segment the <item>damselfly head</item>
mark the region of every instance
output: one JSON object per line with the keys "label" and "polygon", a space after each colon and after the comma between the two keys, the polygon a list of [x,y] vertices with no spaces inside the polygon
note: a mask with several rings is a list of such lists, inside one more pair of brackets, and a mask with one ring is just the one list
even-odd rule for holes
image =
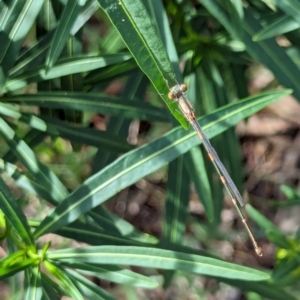
{"label": "damselfly head", "polygon": [[175,97],[174,93],[171,91],[168,93],[168,98],[171,100],[173,100]]}
{"label": "damselfly head", "polygon": [[187,85],[183,84],[181,84],[180,87],[181,92],[186,92],[188,88],[187,89]]}
{"label": "damselfly head", "polygon": [[176,85],[171,88],[170,87],[170,92],[168,94],[168,98],[172,100],[176,98],[179,98],[184,93],[187,91],[187,85],[183,84],[180,85],[178,84]]}

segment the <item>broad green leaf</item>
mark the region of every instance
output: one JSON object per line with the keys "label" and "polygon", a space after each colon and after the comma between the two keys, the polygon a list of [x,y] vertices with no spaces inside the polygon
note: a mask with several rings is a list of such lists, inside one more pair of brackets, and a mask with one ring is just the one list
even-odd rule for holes
{"label": "broad green leaf", "polygon": [[116,298],[115,298],[103,289],[93,282],[89,280],[83,276],[69,269],[66,270],[66,271],[78,289],[86,299],[101,300],[116,300]]}
{"label": "broad green leaf", "polygon": [[24,73],[8,80],[4,87],[4,92],[12,91],[26,86],[30,83],[43,81],[77,73],[85,72],[93,70],[107,66],[111,64],[116,64],[123,61],[127,60],[131,58],[131,56],[126,54],[115,54],[117,55],[98,56],[84,55],[77,57],[62,59],[58,60],[56,65],[54,66],[47,73],[44,66],[39,67],[35,69]]}
{"label": "broad green leaf", "polygon": [[112,115],[120,117],[120,115],[127,118],[165,122],[169,120],[166,115],[166,111],[160,108],[144,102],[132,101],[131,99],[123,97],[119,98],[94,93],[66,92],[40,92],[36,94],[28,94],[4,97],[3,100],[12,103],[14,102],[26,105],[36,105],[40,107],[54,108],[73,109],[84,111],[89,111],[97,113]]}
{"label": "broad green leaf", "polygon": [[48,54],[46,58],[46,69],[49,70],[55,63],[59,57],[62,51],[66,44],[67,40],[69,37],[74,23],[79,13],[82,9],[86,2],[86,0],[75,0],[71,1],[68,1],[66,5],[62,14],[54,35]]}
{"label": "broad green leaf", "polygon": [[0,180],[0,206],[6,218],[10,223],[16,231],[18,235],[22,240],[22,242],[27,246],[29,246],[34,249],[35,247],[35,242],[31,232],[31,230],[27,222],[26,216],[24,214],[22,210],[19,206],[16,200],[5,183],[1,177]]}
{"label": "broad green leaf", "polygon": [[287,15],[283,15],[272,22],[267,24],[267,26],[260,30],[260,31],[253,35],[253,41],[262,41],[262,40],[278,36],[291,31],[298,29],[300,26],[300,22],[295,21],[293,18]]}
{"label": "broad green leaf", "polygon": [[147,247],[129,247],[99,246],[97,247],[89,247],[73,249],[67,249],[48,252],[48,259],[65,262],[64,261],[70,262],[74,261],[86,263],[99,264],[107,264],[128,265],[151,268],[156,268],[168,270],[181,270],[198,274],[212,276],[218,276],[224,278],[236,279],[248,281],[257,281],[269,279],[269,275],[263,272],[249,268],[225,262],[217,259],[190,254],[181,253],[168,250],[156,249]]}
{"label": "broad green leaf", "polygon": [[67,267],[72,269],[76,269],[81,273],[85,275],[99,278],[104,280],[121,284],[129,285],[144,288],[155,288],[158,286],[158,282],[145,276],[126,269],[124,269],[114,265],[96,265],[84,263],[70,262],[63,262],[62,264]]}
{"label": "broad green leaf", "polygon": [[39,266],[37,266],[32,268],[31,269],[31,274],[30,283],[25,292],[25,295],[24,300],[38,300],[42,299],[43,290],[42,289],[42,284],[40,274],[40,270]]}
{"label": "broad green leaf", "polygon": [[2,89],[4,84],[5,84],[9,69],[13,66],[17,57],[19,51],[28,32],[32,26],[38,13],[41,8],[43,1],[37,0],[15,0],[8,5],[8,9],[0,25],[1,26],[0,35],[1,44],[0,51],[0,92]]}
{"label": "broad green leaf", "polygon": [[129,0],[123,0],[117,1],[113,0],[101,1],[99,0],[99,3],[115,27],[119,32],[124,42],[132,54],[132,55],[141,69],[148,77],[157,91],[161,96],[172,113],[183,126],[187,129],[187,122],[181,114],[175,109],[176,105],[172,104],[168,98],[167,95],[169,91],[168,86],[165,80],[171,85],[177,84],[174,77],[174,72],[164,47],[159,36],[156,31],[146,10],[141,1]]}
{"label": "broad green leaf", "polygon": [[[53,212],[48,215],[36,230],[34,234],[37,237],[48,232],[54,231],[67,224],[71,223],[81,215],[105,201],[122,189],[134,183],[145,176],[155,171],[189,150],[193,147],[201,142],[194,131],[187,132],[179,128],[176,128],[159,139],[130,152],[122,156],[107,167],[90,178],[72,194],[63,201]],[[242,119],[252,114],[278,99],[290,93],[289,89],[264,93],[260,95],[250,97],[242,101],[224,107],[212,114],[203,118],[200,122],[207,137],[210,138],[220,133],[234,125]]]}
{"label": "broad green leaf", "polygon": [[164,230],[164,237],[175,243],[182,241],[183,236],[185,232],[186,226],[186,222],[188,211],[188,204],[190,193],[190,178],[187,172],[187,167],[185,158],[188,153],[179,157],[175,160],[170,163],[168,171],[167,193],[165,207]]}
{"label": "broad green leaf", "polygon": [[18,137],[15,133],[1,117],[0,119],[0,133],[3,137],[14,153],[18,158],[31,173],[34,177],[38,179],[41,185],[47,190],[48,190],[53,198],[59,200],[57,201],[64,199],[68,192],[64,185],[60,181],[55,174],[51,171],[44,165],[37,160],[36,156],[30,147],[22,140]]}

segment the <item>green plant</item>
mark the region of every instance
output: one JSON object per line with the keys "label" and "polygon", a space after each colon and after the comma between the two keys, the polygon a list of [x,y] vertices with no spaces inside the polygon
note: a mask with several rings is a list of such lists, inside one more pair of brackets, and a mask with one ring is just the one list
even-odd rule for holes
{"label": "green plant", "polygon": [[[209,183],[212,172],[205,173],[198,139],[193,131],[186,131],[187,123],[177,109],[177,104],[167,100],[168,86],[176,83],[175,76],[181,82],[185,79],[189,86],[189,98],[202,100],[194,104],[198,112],[206,114],[200,121],[209,138],[225,132],[215,143],[223,145],[222,156],[231,162],[227,165],[233,172],[234,180],[241,185],[241,166],[236,156],[230,160],[231,152],[226,149],[239,148],[232,127],[240,121],[287,94],[291,90],[275,90],[248,97],[243,69],[251,57],[265,64],[285,87],[293,89],[294,95],[300,99],[297,81],[299,69],[290,57],[288,51],[272,41],[252,42],[252,36],[260,30],[260,18],[270,9],[260,1],[249,1],[245,10],[242,1],[165,1],[165,7],[160,0],[151,1],[131,0],[67,1],[1,0],[0,90],[2,94],[0,106],[0,132],[9,149],[1,159],[1,170],[23,188],[54,206],[54,210],[41,220],[28,219],[3,179],[0,179],[1,237],[6,243],[7,256],[1,260],[0,279],[10,279],[12,291],[21,299],[59,299],[62,294],[77,299],[114,299],[111,295],[83,276],[90,275],[126,286],[153,288],[158,285],[156,280],[120,266],[125,265],[173,271],[164,273],[166,283],[176,270],[210,277],[271,299],[294,299],[282,287],[278,287],[268,272],[253,269],[221,260],[211,251],[199,251],[180,244],[184,236],[188,214],[186,209],[189,198],[189,187],[192,180],[208,217],[209,241],[217,236],[216,228],[219,223],[223,196],[221,187],[212,181],[212,190]],[[122,190],[169,163],[167,189],[166,212],[163,227],[163,236],[159,239],[138,230],[128,222],[114,215],[101,205]],[[84,144],[96,147],[98,151],[94,158],[93,175],[71,191],[59,176],[37,158],[35,150],[47,136],[66,138],[76,145]],[[162,106],[140,101],[153,88],[182,126],[178,126],[151,142],[137,148],[125,142],[130,119],[140,119],[163,124],[172,122],[177,125]],[[87,21],[92,15],[104,22],[106,31],[95,52],[91,37],[88,54],[83,51],[83,38],[88,35],[82,28],[88,30]],[[50,243],[40,244],[36,240],[48,233],[53,233],[92,245],[80,248],[49,249]],[[110,115],[106,132],[88,128],[88,112]],[[99,92],[115,79],[121,80],[125,86],[121,97],[111,97]],[[16,294],[19,288],[13,283],[21,271],[25,274],[21,295]],[[295,21],[296,15],[284,4],[277,0],[280,10]],[[182,76],[179,67],[179,61],[185,62]],[[27,171],[17,170],[18,161]],[[25,37],[30,45],[22,50]],[[34,107],[40,108],[39,114],[34,114]],[[262,38],[266,33],[262,32],[255,37]],[[229,99],[245,99],[230,103]],[[206,240],[207,248],[211,250],[210,242]]]}

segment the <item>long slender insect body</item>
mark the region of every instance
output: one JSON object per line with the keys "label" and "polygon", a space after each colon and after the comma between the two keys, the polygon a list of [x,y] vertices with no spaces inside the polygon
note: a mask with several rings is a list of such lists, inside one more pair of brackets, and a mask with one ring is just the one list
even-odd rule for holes
{"label": "long slender insect body", "polygon": [[169,89],[168,96],[170,100],[174,100],[178,102],[178,106],[181,112],[191,125],[197,133],[197,134],[202,141],[205,149],[220,178],[220,179],[231,198],[232,202],[236,209],[248,233],[253,245],[254,249],[258,256],[262,256],[262,249],[258,246],[253,234],[250,229],[244,216],[237,203],[238,201],[241,206],[245,205],[244,204],[243,200],[238,190],[232,180],[223,164],[220,160],[216,152],[208,139],[205,135],[203,130],[198,122],[196,118],[196,114],[191,104],[185,96],[185,92],[187,91],[187,86],[184,84],[178,84]]}

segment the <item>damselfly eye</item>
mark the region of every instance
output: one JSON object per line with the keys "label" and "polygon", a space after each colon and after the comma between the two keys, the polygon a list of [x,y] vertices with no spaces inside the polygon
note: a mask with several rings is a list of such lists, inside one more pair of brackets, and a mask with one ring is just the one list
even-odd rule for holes
{"label": "damselfly eye", "polygon": [[171,100],[172,100],[176,97],[175,96],[173,92],[169,92],[168,94],[168,98]]}
{"label": "damselfly eye", "polygon": [[187,85],[183,84],[181,84],[180,87],[181,92],[186,92],[187,90]]}

